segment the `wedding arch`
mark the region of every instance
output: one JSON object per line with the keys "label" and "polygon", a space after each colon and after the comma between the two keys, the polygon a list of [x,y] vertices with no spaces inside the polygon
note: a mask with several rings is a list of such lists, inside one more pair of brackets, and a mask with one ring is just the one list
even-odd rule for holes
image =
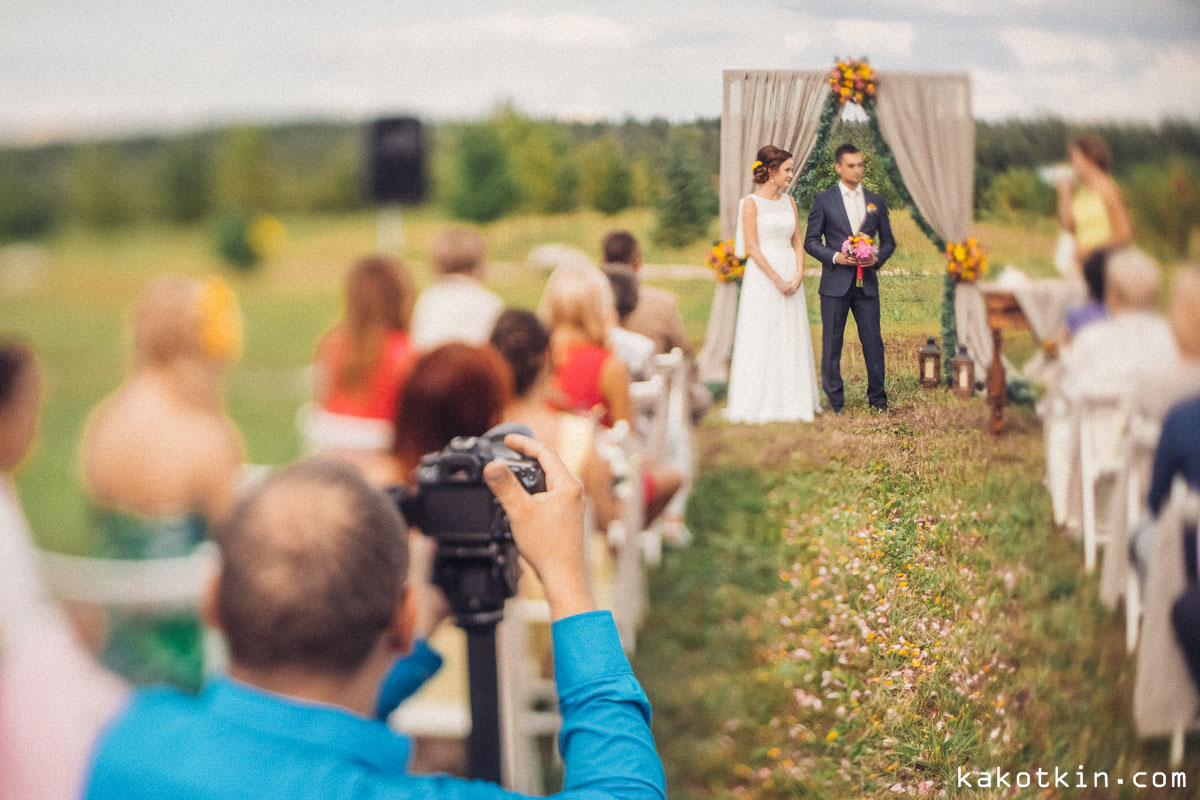
{"label": "wedding arch", "polygon": [[[947,246],[967,241],[973,222],[974,127],[968,75],[961,73],[877,73],[862,61],[818,71],[760,70],[724,70],[719,196],[721,238],[734,236],[739,199],[753,189],[750,167],[760,146],[770,143],[788,150],[802,166],[789,193],[797,197],[813,179],[833,128],[847,101],[860,101],[875,139],[876,153],[917,225],[941,254]],[[705,343],[699,357],[700,373],[705,382],[726,383],[737,313],[737,284],[717,283]],[[942,311],[942,351],[947,362],[942,374],[950,378],[949,360],[956,351],[955,278],[945,275]],[[971,353],[978,360],[984,353]]]}

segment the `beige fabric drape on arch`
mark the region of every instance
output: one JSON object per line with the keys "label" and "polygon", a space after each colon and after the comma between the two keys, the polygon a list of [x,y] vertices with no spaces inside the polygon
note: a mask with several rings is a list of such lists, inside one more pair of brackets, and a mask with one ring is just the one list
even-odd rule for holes
{"label": "beige fabric drape on arch", "polygon": [[[721,134],[720,196],[721,238],[733,238],[736,226],[736,214],[740,198],[751,191],[753,185],[750,167],[759,148],[768,143],[793,153],[798,170],[807,160],[814,145],[821,110],[829,91],[826,71],[728,70],[723,73],[724,86]],[[737,313],[737,287],[732,284],[717,284],[709,319],[705,342],[698,358],[701,379],[707,382],[727,382]]]}
{"label": "beige fabric drape on arch", "polygon": [[[948,242],[961,243],[970,236],[973,216],[974,124],[972,116],[969,78],[965,75],[889,73],[880,76],[876,105],[881,133],[891,149],[904,182],[914,202],[936,233]],[[956,323],[959,344],[966,345],[975,364],[976,380],[984,380],[992,357],[992,340],[987,326],[983,300],[977,286],[961,283],[956,290]]]}

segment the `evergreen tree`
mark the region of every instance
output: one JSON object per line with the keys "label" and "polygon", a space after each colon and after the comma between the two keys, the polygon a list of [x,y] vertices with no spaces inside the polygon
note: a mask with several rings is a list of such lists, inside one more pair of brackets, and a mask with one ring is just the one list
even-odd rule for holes
{"label": "evergreen tree", "polygon": [[448,198],[449,211],[456,218],[473,222],[491,222],[521,205],[522,197],[506,149],[493,125],[467,125],[460,131],[455,144],[453,185]]}
{"label": "evergreen tree", "polygon": [[580,187],[581,198],[586,205],[608,215],[614,214],[631,205],[633,194],[633,175],[616,141],[609,136],[593,141],[584,146],[581,152],[582,165]]}
{"label": "evergreen tree", "polygon": [[706,172],[694,146],[696,137],[677,135],[668,144],[664,160],[664,184],[657,208],[657,223],[653,238],[660,243],[675,246],[685,246],[705,234],[718,211],[718,198],[713,186],[713,177]]}

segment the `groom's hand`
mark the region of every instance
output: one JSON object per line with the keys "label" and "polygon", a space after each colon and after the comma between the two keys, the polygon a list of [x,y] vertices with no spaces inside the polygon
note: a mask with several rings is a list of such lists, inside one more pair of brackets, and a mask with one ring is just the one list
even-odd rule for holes
{"label": "groom's hand", "polygon": [[870,258],[861,262],[861,266],[866,267],[874,267],[877,263],[877,256],[871,256]]}

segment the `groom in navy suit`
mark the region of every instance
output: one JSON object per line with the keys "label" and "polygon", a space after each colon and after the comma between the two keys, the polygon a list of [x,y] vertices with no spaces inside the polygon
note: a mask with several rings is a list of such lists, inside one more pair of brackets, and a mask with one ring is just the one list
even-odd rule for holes
{"label": "groom in navy suit", "polygon": [[[883,196],[865,190],[861,185],[864,173],[864,156],[853,144],[845,143],[835,150],[835,168],[840,179],[838,185],[815,196],[808,220],[805,239],[805,251],[821,261],[822,269],[819,290],[822,325],[821,375],[823,388],[834,411],[840,413],[845,402],[840,364],[847,315],[853,313],[862,347],[868,377],[867,398],[872,409],[887,411],[888,401],[884,386],[885,369],[880,324],[880,309],[877,271],[896,249]],[[855,232],[878,238],[878,254],[863,263],[861,286],[857,285],[858,262],[841,252],[842,245]]]}

